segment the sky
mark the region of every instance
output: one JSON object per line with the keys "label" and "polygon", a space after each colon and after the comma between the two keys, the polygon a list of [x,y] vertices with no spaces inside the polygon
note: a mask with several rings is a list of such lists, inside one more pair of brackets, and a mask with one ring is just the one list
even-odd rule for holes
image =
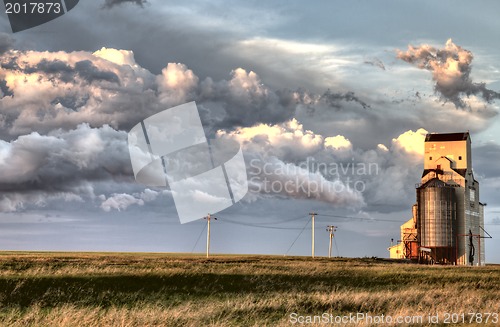
{"label": "sky", "polygon": [[[471,132],[474,175],[480,184],[480,198],[485,206],[485,228],[494,238],[484,240],[487,262],[500,264],[500,197],[500,117],[500,45],[498,41],[500,3],[486,0],[480,4],[463,1],[309,1],[217,1],[101,0],[83,1],[65,15],[34,28],[13,34],[4,11],[0,17],[0,250],[204,252],[206,222],[202,219],[181,225],[170,188],[151,187],[135,182],[127,142],[128,131],[143,119],[174,106],[195,100],[207,138],[239,142],[243,153],[250,182],[248,194],[236,204],[216,214],[219,219],[211,224],[211,252],[230,253],[309,255],[311,250],[310,212],[316,212],[316,255],[328,255],[328,224],[337,226],[333,255],[355,257],[387,257],[391,238],[399,239],[399,226],[409,219],[423,168],[423,141],[427,132]],[[287,189],[276,187],[285,184],[293,186]]]}

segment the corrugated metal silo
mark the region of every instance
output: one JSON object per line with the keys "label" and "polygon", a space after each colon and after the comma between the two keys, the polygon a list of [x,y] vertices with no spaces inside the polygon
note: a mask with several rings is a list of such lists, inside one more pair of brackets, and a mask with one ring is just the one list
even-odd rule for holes
{"label": "corrugated metal silo", "polygon": [[437,263],[451,263],[455,262],[456,254],[457,222],[456,216],[457,204],[455,193],[455,188],[436,178],[429,181],[417,189],[418,205],[418,235],[421,247],[426,250],[425,255],[428,259],[432,260]]}

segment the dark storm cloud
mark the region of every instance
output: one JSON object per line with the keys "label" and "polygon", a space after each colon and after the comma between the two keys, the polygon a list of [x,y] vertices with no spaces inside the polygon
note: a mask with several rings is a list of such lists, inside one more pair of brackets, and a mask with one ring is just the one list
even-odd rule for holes
{"label": "dark storm cloud", "polygon": [[133,183],[133,176],[128,153],[127,136],[126,132],[115,130],[108,126],[94,129],[84,123],[75,129],[67,132],[60,130],[53,131],[48,135],[41,135],[35,132],[30,134],[21,136],[9,142],[0,141],[0,211],[15,211],[28,205],[36,204],[41,199],[62,199],[68,201],[81,201],[85,199],[90,200],[96,197],[94,184],[117,181]]}
{"label": "dark storm cloud", "polygon": [[146,2],[147,4],[147,1],[145,0],[105,0],[104,3],[103,8],[109,9],[113,7],[118,5],[130,3],[135,4],[141,7],[143,7]]}
{"label": "dark storm cloud", "polygon": [[100,70],[89,60],[79,61],[79,62],[75,63],[75,72],[90,83],[94,81],[106,81],[115,83],[119,84],[119,80],[118,76],[114,73],[109,71],[104,71]]}
{"label": "dark storm cloud", "polygon": [[421,68],[432,72],[435,83],[435,91],[442,96],[445,101],[450,101],[458,108],[464,108],[468,107],[466,101],[464,101],[463,96],[477,95],[489,104],[496,99],[500,99],[500,93],[494,91],[487,88],[485,83],[479,83],[473,82],[470,76],[472,65],[473,56],[472,52],[461,47],[453,43],[450,38],[443,49],[438,49],[426,44],[419,46],[409,46],[406,52],[399,50],[397,52],[397,58]]}
{"label": "dark storm cloud", "polygon": [[72,68],[66,63],[60,60],[55,59],[57,60],[50,61],[46,59],[42,59],[35,67],[30,67],[28,66],[25,70],[26,73],[33,73],[39,71],[41,71],[49,74],[64,73],[70,73],[74,71],[74,69]]}
{"label": "dark storm cloud", "polygon": [[9,50],[13,45],[14,41],[8,34],[0,32],[0,55]]}
{"label": "dark storm cloud", "polygon": [[35,132],[30,134],[21,136],[9,142],[1,141],[1,151],[3,152],[2,169],[0,176],[1,189],[11,189],[15,187],[37,189],[52,189],[57,190],[58,186],[84,177],[89,180],[99,180],[106,175],[131,175],[131,169],[127,151],[126,132],[115,130],[108,126],[94,129],[86,124],[82,124],[75,129],[67,132],[60,130],[52,132],[48,135],[41,135]]}
{"label": "dark storm cloud", "polygon": [[6,69],[9,70],[19,70],[20,68],[18,64],[17,63],[17,56],[13,55],[6,58],[5,56],[0,57],[1,59],[0,64],[0,68]]}
{"label": "dark storm cloud", "polygon": [[13,94],[9,88],[8,89],[7,84],[5,80],[0,80],[0,98],[6,96],[12,96]]}
{"label": "dark storm cloud", "polygon": [[59,104],[66,108],[68,108],[76,111],[77,110],[83,106],[86,105],[90,97],[89,95],[85,95],[80,97],[75,95],[66,95],[68,96],[56,97],[51,103],[51,105],[55,105]]}
{"label": "dark storm cloud", "polygon": [[[365,109],[370,107],[368,104],[358,98],[354,92],[333,92],[329,90],[322,94],[318,94],[300,89],[294,91],[289,89],[273,90],[263,86],[262,92],[252,93],[254,94],[247,93],[243,96],[229,91],[230,87],[226,89],[227,85],[222,84],[224,88],[218,89],[218,93],[213,93],[209,96],[202,90],[199,99],[204,108],[213,108],[213,110],[204,110],[204,116],[207,121],[211,121],[214,128],[231,129],[238,127],[246,127],[261,123],[274,124],[283,122],[292,118],[296,115],[298,108],[305,106],[309,115],[313,115],[319,110],[335,109],[335,111],[346,109],[348,103],[353,103]],[[220,104],[219,108],[223,108],[223,114],[218,117],[213,113],[221,112],[212,106],[215,101]]]}
{"label": "dark storm cloud", "polygon": [[35,67],[27,66],[24,70],[28,75],[37,72],[42,72],[51,75],[58,75],[61,81],[68,83],[73,81],[76,75],[80,77],[89,83],[96,81],[106,81],[119,84],[119,78],[114,72],[100,70],[89,60],[84,60],[76,62],[73,67],[66,63],[58,59],[51,61],[43,58]]}
{"label": "dark storm cloud", "polygon": [[210,77],[200,83],[198,99],[207,109],[207,115],[212,116],[211,120],[215,128],[231,128],[235,126],[251,126],[257,122],[272,123],[282,122],[292,117],[295,111],[296,103],[293,97],[293,92],[287,90],[275,91],[269,88],[263,84],[257,74],[253,72],[248,72],[243,69],[237,69],[233,71],[231,80],[223,80],[215,83]]}

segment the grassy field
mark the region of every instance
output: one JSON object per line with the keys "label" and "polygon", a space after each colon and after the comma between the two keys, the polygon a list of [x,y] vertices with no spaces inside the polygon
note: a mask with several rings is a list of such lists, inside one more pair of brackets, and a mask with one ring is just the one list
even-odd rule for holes
{"label": "grassy field", "polygon": [[[208,259],[199,256],[158,254],[70,253],[44,253],[4,252],[0,255],[0,326],[287,326],[301,319],[309,319],[325,314],[335,323],[335,316],[346,316],[360,312],[370,316],[374,325],[381,315],[395,319],[400,316],[422,316],[424,325],[428,325],[428,314],[439,314],[439,322],[443,324],[446,313],[464,314],[465,321],[478,318],[467,313],[500,313],[500,266],[464,267],[423,266],[372,259],[336,259],[293,257],[251,256],[218,256]],[[486,324],[484,314],[482,325],[495,325],[492,316]],[[417,318],[413,318],[415,323],[408,325],[422,326]],[[359,325],[369,325],[367,316]],[[383,326],[398,325],[394,322]]]}

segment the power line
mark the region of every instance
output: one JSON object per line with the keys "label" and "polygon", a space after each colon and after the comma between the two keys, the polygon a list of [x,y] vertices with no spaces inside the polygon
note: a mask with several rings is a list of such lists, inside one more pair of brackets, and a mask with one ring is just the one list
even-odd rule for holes
{"label": "power line", "polygon": [[206,230],[204,229],[208,226],[204,224],[202,229],[196,241],[196,242],[193,247],[191,253],[193,253],[198,243],[201,238],[201,235],[202,237],[204,231]]}
{"label": "power line", "polygon": [[[231,224],[239,225],[248,227],[259,228],[271,229],[286,230],[300,230],[301,228],[294,227],[290,227],[270,226],[268,225],[280,225],[289,222],[300,220],[304,218],[303,214],[297,216],[290,219],[285,219],[277,221],[272,222],[252,223],[238,221],[226,218],[219,218],[219,221]],[[331,217],[335,218],[348,219],[354,219],[369,222],[377,222],[381,221],[388,222],[392,222],[403,223],[400,221],[385,219],[372,219],[363,217],[345,216],[341,215],[321,214],[316,214],[315,216]]]}
{"label": "power line", "polygon": [[219,218],[219,221],[237,225],[248,226],[246,227],[263,228],[271,229],[292,230],[300,230],[300,228],[292,227],[267,226],[272,224],[277,225],[289,222],[296,221],[304,218],[303,214],[299,215],[301,216],[297,216],[291,219],[286,219],[281,221],[262,223],[256,224],[237,221],[225,218]]}
{"label": "power line", "polygon": [[[262,222],[258,224],[260,226],[263,225],[271,225],[278,224],[295,221],[304,218],[304,215],[302,214],[299,215],[293,218],[280,220],[276,221],[266,222]],[[235,222],[237,221],[225,218],[224,220],[227,221]],[[253,224],[253,225],[257,225],[257,224]]]}
{"label": "power line", "polygon": [[309,220],[308,219],[305,225],[300,232],[296,238],[292,243],[288,249],[285,254],[286,255],[288,254],[290,250],[298,239],[303,232],[309,223],[311,221]]}
{"label": "power line", "polygon": [[336,239],[337,238],[333,237],[337,253],[337,256],[340,257],[340,253],[337,245]]}
{"label": "power line", "polygon": [[374,219],[362,217],[345,216],[339,215],[319,214],[316,215],[320,216],[331,217],[335,218],[348,219],[355,219],[370,222],[380,222],[378,221],[391,222],[404,223],[404,222],[396,220],[384,219]]}

